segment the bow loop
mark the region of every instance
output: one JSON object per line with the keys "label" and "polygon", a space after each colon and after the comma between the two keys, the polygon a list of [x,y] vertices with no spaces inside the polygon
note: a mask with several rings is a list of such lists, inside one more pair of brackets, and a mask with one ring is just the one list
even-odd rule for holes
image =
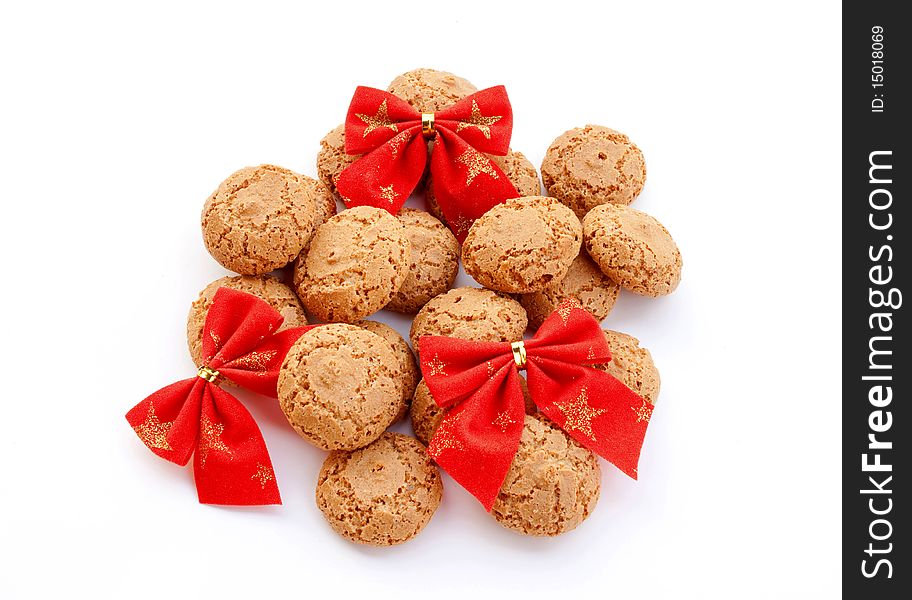
{"label": "bow loop", "polygon": [[[429,451],[441,467],[476,497],[490,511],[519,445],[524,410],[518,371],[519,361],[514,361],[514,344],[470,341],[427,335],[419,340],[421,366],[428,388],[438,405],[449,409],[429,444]],[[610,361],[610,349],[597,321],[574,300],[564,301],[548,318],[533,339],[524,343],[529,393],[541,412],[581,444],[614,464],[635,480],[639,455],[652,410],[651,405],[613,376],[588,365]]]}
{"label": "bow loop", "polygon": [[457,134],[468,144],[480,152],[502,156],[508,154],[513,122],[512,109],[504,86],[500,85],[479,91],[436,113],[435,118],[437,128],[445,128]]}
{"label": "bow loop", "polygon": [[422,116],[404,100],[386,91],[364,86],[357,86],[347,113],[345,126],[346,138],[346,154],[363,154],[377,148],[398,134],[408,131],[416,126],[420,129]]}

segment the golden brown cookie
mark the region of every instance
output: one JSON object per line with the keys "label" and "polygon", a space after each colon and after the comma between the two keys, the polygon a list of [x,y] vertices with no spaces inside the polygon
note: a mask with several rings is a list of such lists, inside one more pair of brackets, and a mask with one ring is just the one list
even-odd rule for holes
{"label": "golden brown cookie", "polygon": [[680,281],[683,262],[680,251],[666,228],[652,216],[627,206],[607,204],[595,208],[587,214],[583,221],[585,248],[604,273],[623,287],[638,294],[655,297],[669,294],[675,290]]}
{"label": "golden brown cookie", "polygon": [[398,374],[400,367],[389,343],[378,335],[355,326],[344,324],[327,324],[313,329],[302,335],[289,351],[280,370],[278,381],[278,396],[280,405],[290,424],[304,439],[325,450],[350,450],[365,446],[379,437],[394,419],[401,405],[402,391]]}
{"label": "golden brown cookie", "polygon": [[[533,164],[521,153],[510,150],[506,156],[500,156],[485,154],[488,158],[492,159],[501,169],[517,190],[520,197],[541,195],[541,185],[538,174]],[[433,191],[432,177],[429,175],[427,179],[426,196],[428,211],[443,222],[445,221]]]}
{"label": "golden brown cookie", "polygon": [[660,376],[649,351],[639,345],[639,340],[629,335],[619,332],[605,329],[604,332],[613,358],[609,363],[601,365],[594,365],[594,367],[606,372],[619,380],[651,404],[655,405],[660,389]]}
{"label": "golden brown cookie", "polygon": [[409,272],[411,249],[405,227],[385,210],[364,206],[346,210],[331,218],[317,229],[307,251],[296,261],[294,279],[295,288],[305,307],[320,320],[330,322],[355,322],[383,308],[396,294]]}
{"label": "golden brown cookie", "polygon": [[263,300],[282,315],[284,320],[278,331],[300,326],[308,325],[304,310],[292,289],[273,276],[262,275],[260,276],[245,276],[223,277],[212,282],[204,288],[191,306],[187,321],[187,337],[190,354],[195,365],[202,366],[202,338],[206,317],[219,287],[224,287],[252,294]]}
{"label": "golden brown cookie", "polygon": [[[440,408],[433,398],[427,386],[422,379],[416,387],[410,410],[410,415],[412,426],[417,438],[423,443],[427,445],[443,418],[446,411]],[[526,379],[520,375],[519,381],[522,389],[526,414],[535,414],[538,410],[529,393]]]}
{"label": "golden brown cookie", "polygon": [[397,422],[404,417],[408,410],[420,376],[420,372],[414,355],[406,340],[393,328],[381,322],[365,320],[360,321],[357,325],[385,339],[390,345],[399,365],[399,378],[402,385],[402,398],[397,415],[392,422]]}
{"label": "golden brown cookie", "polygon": [[602,126],[588,125],[583,128],[571,129],[555,139],[547,151],[541,167],[543,183],[549,195],[555,197],[574,210],[580,219],[595,206],[607,203],[628,205],[640,194],[646,179],[646,169],[643,154],[624,134]]}
{"label": "golden brown cookie", "polygon": [[321,470],[316,489],[316,502],[323,515],[335,531],[350,541],[377,546],[390,546],[408,541],[418,534],[429,521],[439,506],[443,491],[440,473],[427,454],[425,447],[413,438],[402,434],[387,432],[368,446],[354,451],[336,451],[329,454]]}
{"label": "golden brown cookie", "polygon": [[307,177],[303,176],[306,184],[311,187],[317,206],[317,215],[315,221],[314,229],[325,223],[328,219],[337,214],[337,208],[336,201],[334,196],[327,186],[320,181]]}
{"label": "golden brown cookie", "polygon": [[305,177],[292,171],[271,165],[243,168],[229,176],[206,201],[202,213],[202,232],[207,251],[225,268],[245,275],[260,275],[285,266],[299,254],[311,237],[319,211],[314,190]]}
{"label": "golden brown cookie", "polygon": [[582,249],[564,277],[552,280],[545,288],[537,292],[521,295],[519,301],[528,313],[530,327],[537,329],[565,298],[576,297],[583,307],[591,313],[597,321],[601,321],[607,316],[615,304],[619,291],[619,285],[605,275],[591,259],[586,251]]}
{"label": "golden brown cookie", "polygon": [[529,293],[541,290],[554,280],[564,277],[579,252],[582,239],[582,229],[579,220],[571,210],[552,198],[533,196],[510,200],[491,209],[473,224],[463,244],[463,263],[466,272],[482,285],[494,290],[510,293]]}
{"label": "golden brown cookie", "polygon": [[434,298],[425,305],[414,318],[411,328],[410,337],[414,350],[419,353],[418,339],[424,335],[436,335],[482,341],[515,341],[521,339],[527,326],[527,315],[521,305],[510,297],[486,289],[462,287],[454,289]]}
{"label": "golden brown cookie", "polygon": [[343,170],[361,157],[361,155],[348,155],[345,150],[345,125],[342,124],[330,131],[320,142],[321,148],[317,156],[317,169],[318,177],[329,190],[334,198],[341,200],[341,196],[339,195],[335,186],[336,179]]}
{"label": "golden brown cookie", "polygon": [[419,68],[399,75],[388,86],[387,91],[403,99],[419,112],[435,112],[447,107],[478,90],[475,86],[466,80],[451,73],[423,68]]}
{"label": "golden brown cookie", "polygon": [[599,497],[601,472],[595,455],[571,438],[544,416],[526,416],[519,448],[491,512],[492,516],[504,526],[527,535],[558,535],[572,530],[591,514]]}
{"label": "golden brown cookie", "polygon": [[450,289],[457,275],[460,250],[460,245],[450,230],[438,220],[424,211],[403,207],[398,216],[399,221],[404,225],[406,233],[411,245],[411,257],[408,275],[397,293],[384,308],[403,313],[416,313],[432,298]]}

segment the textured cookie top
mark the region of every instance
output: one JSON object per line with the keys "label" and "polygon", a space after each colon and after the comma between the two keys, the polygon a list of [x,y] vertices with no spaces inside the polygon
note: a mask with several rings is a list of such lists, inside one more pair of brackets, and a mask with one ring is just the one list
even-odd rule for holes
{"label": "textured cookie top", "polygon": [[187,337],[190,354],[195,365],[202,366],[202,338],[206,317],[215,295],[220,286],[252,294],[263,300],[282,315],[284,320],[278,331],[308,324],[303,308],[293,290],[278,279],[268,275],[261,276],[243,276],[225,277],[215,280],[204,288],[191,306],[187,321]]}
{"label": "textured cookie top", "polygon": [[397,218],[403,225],[411,246],[411,257],[408,275],[399,290],[386,307],[387,309],[404,313],[415,313],[432,298],[448,290],[452,285],[457,275],[460,246],[453,233],[436,218],[424,211],[404,207]]}
{"label": "textured cookie top", "polygon": [[317,210],[314,227],[315,229],[327,221],[328,219],[337,214],[337,207],[335,197],[327,186],[320,181],[302,175],[305,185],[309,187],[314,198]]}
{"label": "textured cookie top", "polygon": [[570,209],[552,198],[533,196],[508,201],[492,208],[473,224],[463,244],[463,262],[466,272],[485,287],[508,293],[528,293],[541,290],[552,281],[563,277],[578,254],[582,239],[582,228],[578,219]]}
{"label": "textured cookie top", "polygon": [[600,492],[600,469],[595,455],[580,445],[543,416],[526,416],[519,448],[491,512],[492,516],[504,526],[528,535],[557,535],[572,530],[592,513]]}
{"label": "textured cookie top", "polygon": [[[500,156],[485,154],[488,158],[492,159],[501,169],[517,190],[520,197],[541,195],[541,185],[538,174],[533,164],[521,153],[510,150],[506,156]],[[426,200],[428,210],[432,215],[445,222],[440,208],[433,191],[432,175],[427,177]]]}
{"label": "textured cookie top", "polygon": [[429,301],[414,318],[411,328],[410,335],[413,348],[418,351],[418,339],[424,335],[438,335],[480,341],[515,341],[521,339],[527,326],[527,315],[521,305],[513,299],[486,289],[464,287],[451,290]]}
{"label": "textured cookie top", "polygon": [[643,154],[624,134],[602,126],[588,125],[583,128],[571,129],[555,139],[547,151],[541,167],[542,178],[548,194],[557,198],[575,211],[580,218],[594,207],[604,203],[628,205],[640,194],[646,179],[646,169]]}
{"label": "textured cookie top", "polygon": [[209,252],[223,267],[239,273],[250,275],[264,274],[288,264],[298,255],[311,237],[318,214],[317,201],[313,188],[304,177],[290,170],[270,165],[243,168],[229,176],[206,201],[202,213],[202,229],[204,242]]}
{"label": "textured cookie top", "polygon": [[639,345],[639,340],[629,335],[611,330],[604,330],[605,335],[613,358],[609,363],[602,365],[595,365],[595,367],[608,373],[616,378],[651,404],[655,404],[660,390],[660,376],[649,351]]}
{"label": "textured cookie top", "polygon": [[348,155],[345,151],[345,125],[342,124],[330,131],[320,142],[320,150],[317,156],[317,170],[318,176],[335,198],[341,199],[335,187],[335,180],[343,170],[357,160],[362,155]]}
{"label": "textured cookie top", "polygon": [[402,388],[402,400],[394,422],[399,421],[407,413],[417,384],[420,377],[420,372],[414,354],[406,341],[395,329],[381,322],[367,320],[358,322],[358,326],[383,338],[390,344],[399,366],[399,377]]}
{"label": "textured cookie top", "polygon": [[404,225],[385,210],[363,206],[346,210],[331,218],[316,230],[305,257],[296,264],[295,285],[304,306],[321,320],[331,322],[355,322],[380,309],[388,303],[400,288],[409,272],[411,249]]}
{"label": "textured cookie top", "polygon": [[300,337],[290,350],[281,368],[278,381],[278,395],[281,407],[292,427],[305,439],[326,450],[359,448],[376,439],[388,427],[399,410],[402,394],[398,375],[399,364],[388,342],[376,334],[354,326],[342,324],[329,324],[312,329]]}
{"label": "textured cookie top", "polygon": [[583,221],[585,249],[605,274],[625,288],[636,293],[653,297],[669,294],[674,291],[680,281],[683,262],[680,251],[666,228],[655,218],[645,213],[626,206],[606,204],[595,208],[587,214]]}
{"label": "textured cookie top", "polygon": [[459,100],[479,90],[468,81],[451,73],[424,68],[419,68],[402,74],[395,78],[388,87],[387,91],[403,99],[420,112],[436,112],[453,104]]}
{"label": "textured cookie top", "polygon": [[519,301],[526,310],[529,318],[530,326],[537,329],[565,298],[576,297],[583,307],[587,310],[599,321],[605,318],[614,306],[620,289],[619,285],[605,275],[593,261],[585,250],[581,250],[564,277],[553,280],[540,291],[520,296]]}
{"label": "textured cookie top", "polygon": [[410,436],[387,432],[365,448],[351,452],[338,451],[330,453],[321,469],[316,490],[317,505],[335,531],[350,541],[378,546],[388,546],[405,542],[417,535],[429,521],[438,507],[442,497],[442,484],[439,472],[430,460],[423,445]]}

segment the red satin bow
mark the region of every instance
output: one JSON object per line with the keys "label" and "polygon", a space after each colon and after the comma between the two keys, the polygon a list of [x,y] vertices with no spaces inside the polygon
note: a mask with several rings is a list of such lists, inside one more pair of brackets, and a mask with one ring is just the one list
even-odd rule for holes
{"label": "red satin bow", "polygon": [[204,363],[197,376],[162,388],[145,399],[127,413],[126,418],[144,444],[157,455],[180,465],[186,465],[195,451],[194,475],[200,503],[246,505],[282,504],[269,455],[261,433],[251,415],[235,397],[219,387],[216,382],[218,376],[226,377],[236,384],[267,396],[276,397],[278,373],[285,356],[296,340],[312,326],[294,328],[274,333],[283,321],[282,316],[265,302],[250,294],[222,287],[216,293],[205,322],[202,344]]}
{"label": "red satin bow", "polygon": [[517,367],[524,363],[530,395],[542,413],[584,446],[610,461],[635,480],[639,455],[653,407],[615,377],[589,366],[610,362],[611,356],[606,339],[597,321],[575,300],[566,300],[544,322],[534,337],[523,344],[469,341],[439,336],[424,336],[419,341],[421,366],[426,384],[438,405],[449,410],[430,441],[428,451],[440,466],[473,495],[490,511],[518,448],[524,420],[524,404]]}
{"label": "red satin bow", "polygon": [[424,172],[427,161],[426,138],[434,138],[431,167],[435,197],[445,218],[459,241],[463,240],[474,220],[499,203],[520,196],[507,176],[483,153],[507,155],[512,129],[512,110],[504,86],[498,86],[482,90],[431,116],[420,114],[405,101],[385,91],[359,86],[355,92],[346,117],[346,153],[366,155],[342,171],[336,181],[337,189],[349,207],[367,205],[385,209],[395,215],[416,187]]}

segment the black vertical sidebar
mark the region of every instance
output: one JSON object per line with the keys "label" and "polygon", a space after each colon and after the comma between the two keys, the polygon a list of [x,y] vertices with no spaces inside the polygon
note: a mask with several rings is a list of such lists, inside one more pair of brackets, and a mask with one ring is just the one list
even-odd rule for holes
{"label": "black vertical sidebar", "polygon": [[843,137],[842,162],[842,255],[843,341],[842,363],[843,467],[843,524],[842,571],[844,597],[879,599],[908,598],[912,585],[912,562],[909,558],[909,495],[898,490],[910,488],[909,464],[912,453],[912,409],[912,363],[909,359],[908,302],[912,303],[908,236],[912,236],[912,220],[907,205],[910,201],[910,110],[908,49],[912,23],[899,14],[905,3],[854,1],[843,2],[842,111]]}

